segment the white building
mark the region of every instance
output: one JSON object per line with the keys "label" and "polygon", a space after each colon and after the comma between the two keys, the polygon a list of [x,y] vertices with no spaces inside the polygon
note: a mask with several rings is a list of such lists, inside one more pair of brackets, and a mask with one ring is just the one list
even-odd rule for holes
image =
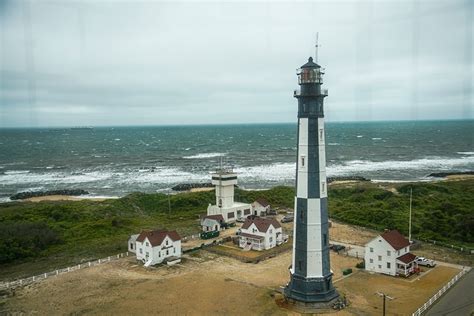
{"label": "white building", "polygon": [[207,211],[207,215],[222,215],[225,223],[231,223],[235,222],[237,218],[245,217],[252,214],[251,213],[252,206],[250,204],[235,202],[234,199],[234,187],[237,183],[237,174],[229,170],[220,169],[217,172],[212,174],[212,184],[215,185],[216,205],[209,205]]}
{"label": "white building", "polygon": [[137,236],[135,242],[136,258],[144,263],[146,267],[158,264],[162,262],[166,259],[168,261],[177,260],[182,256],[181,247],[181,238],[176,231],[157,230],[153,231],[143,231]]}
{"label": "white building", "polygon": [[208,215],[201,218],[201,222],[202,230],[203,232],[214,231],[220,231],[221,229],[222,224],[224,223],[224,219],[222,215]]}
{"label": "white building", "polygon": [[284,240],[281,225],[276,219],[261,218],[257,217],[253,219],[247,218],[240,229],[239,240],[239,246],[247,250],[253,249],[256,250],[266,250],[281,244]]}
{"label": "white building", "polygon": [[253,214],[259,216],[264,216],[268,214],[270,210],[270,205],[267,200],[266,200],[263,198],[259,198],[253,203],[252,204]]}
{"label": "white building", "polygon": [[407,276],[415,272],[417,268],[417,265],[415,261],[416,256],[410,253],[410,242],[400,233],[396,230],[390,230],[378,236],[365,245],[365,269],[369,271],[386,274],[394,276],[399,275]]}
{"label": "white building", "polygon": [[128,252],[136,253],[136,239],[138,238],[139,234],[133,234],[135,235],[131,235],[128,240]]}

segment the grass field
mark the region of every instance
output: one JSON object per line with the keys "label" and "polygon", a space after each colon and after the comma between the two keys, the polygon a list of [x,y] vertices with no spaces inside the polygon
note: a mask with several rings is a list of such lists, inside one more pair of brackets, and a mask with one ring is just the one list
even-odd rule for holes
{"label": "grass field", "polygon": [[[204,214],[208,204],[215,201],[214,192],[179,193],[170,197],[171,213],[168,208],[168,196],[163,194],[152,194],[134,193],[120,199],[101,201],[69,201],[17,202],[0,204],[0,279],[15,279],[126,251],[126,240],[130,234],[139,232],[143,229],[160,228],[176,229],[182,235],[194,234],[200,230],[198,216]],[[474,247],[474,179],[457,181],[447,181],[393,185],[366,182],[334,184],[329,187],[329,211],[332,218],[343,222],[379,230],[395,228],[406,234],[408,227],[409,188],[413,188],[413,235],[470,247]],[[264,191],[252,191],[236,190],[236,201],[251,202],[260,196],[265,198],[275,207],[292,208],[294,198],[294,189],[289,187],[277,187]]]}

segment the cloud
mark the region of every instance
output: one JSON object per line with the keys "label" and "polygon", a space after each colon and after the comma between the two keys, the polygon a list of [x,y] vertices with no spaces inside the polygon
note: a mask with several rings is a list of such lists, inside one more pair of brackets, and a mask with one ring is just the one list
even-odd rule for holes
{"label": "cloud", "polygon": [[326,100],[326,115],[329,120],[414,119],[473,118],[472,54],[472,4],[468,1],[368,2],[346,2],[206,3],[60,1],[30,2],[3,1],[0,5],[4,7],[0,21],[0,126],[75,125],[206,124],[213,123],[278,122],[293,121],[296,115],[296,102],[292,97],[292,90],[297,87],[295,71],[314,52],[313,41],[316,29],[320,32],[321,47],[318,61],[326,68],[325,87],[331,92]]}

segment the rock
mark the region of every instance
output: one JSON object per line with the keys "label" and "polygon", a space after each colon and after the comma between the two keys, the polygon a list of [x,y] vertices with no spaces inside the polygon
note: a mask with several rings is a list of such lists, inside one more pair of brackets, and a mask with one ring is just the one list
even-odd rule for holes
{"label": "rock", "polygon": [[21,200],[30,198],[35,197],[47,196],[56,195],[61,195],[76,196],[85,195],[89,194],[89,192],[81,189],[65,189],[61,190],[41,191],[32,191],[22,192],[15,194],[10,197],[11,200]]}
{"label": "rock", "polygon": [[474,171],[460,172],[456,172],[456,171],[454,172],[448,172],[432,173],[427,176],[432,177],[436,177],[443,178],[448,176],[457,175],[474,175]]}
{"label": "rock", "polygon": [[364,177],[358,176],[342,176],[340,177],[329,177],[327,178],[327,182],[330,183],[336,181],[369,181],[371,180]]}
{"label": "rock", "polygon": [[194,188],[204,188],[213,187],[212,183],[182,183],[184,184],[179,184],[173,187],[172,186],[172,190],[177,191],[186,191],[190,190]]}

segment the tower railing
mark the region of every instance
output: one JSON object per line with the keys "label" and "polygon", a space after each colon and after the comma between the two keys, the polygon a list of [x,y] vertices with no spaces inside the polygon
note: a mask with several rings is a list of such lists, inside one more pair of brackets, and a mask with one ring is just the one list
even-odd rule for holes
{"label": "tower railing", "polygon": [[[321,89],[320,93],[318,94],[304,94],[307,96],[315,96],[319,95],[328,96],[328,89]],[[295,98],[297,96],[301,96],[302,94],[301,95],[301,91],[300,89],[296,89],[294,90],[294,94]]]}

